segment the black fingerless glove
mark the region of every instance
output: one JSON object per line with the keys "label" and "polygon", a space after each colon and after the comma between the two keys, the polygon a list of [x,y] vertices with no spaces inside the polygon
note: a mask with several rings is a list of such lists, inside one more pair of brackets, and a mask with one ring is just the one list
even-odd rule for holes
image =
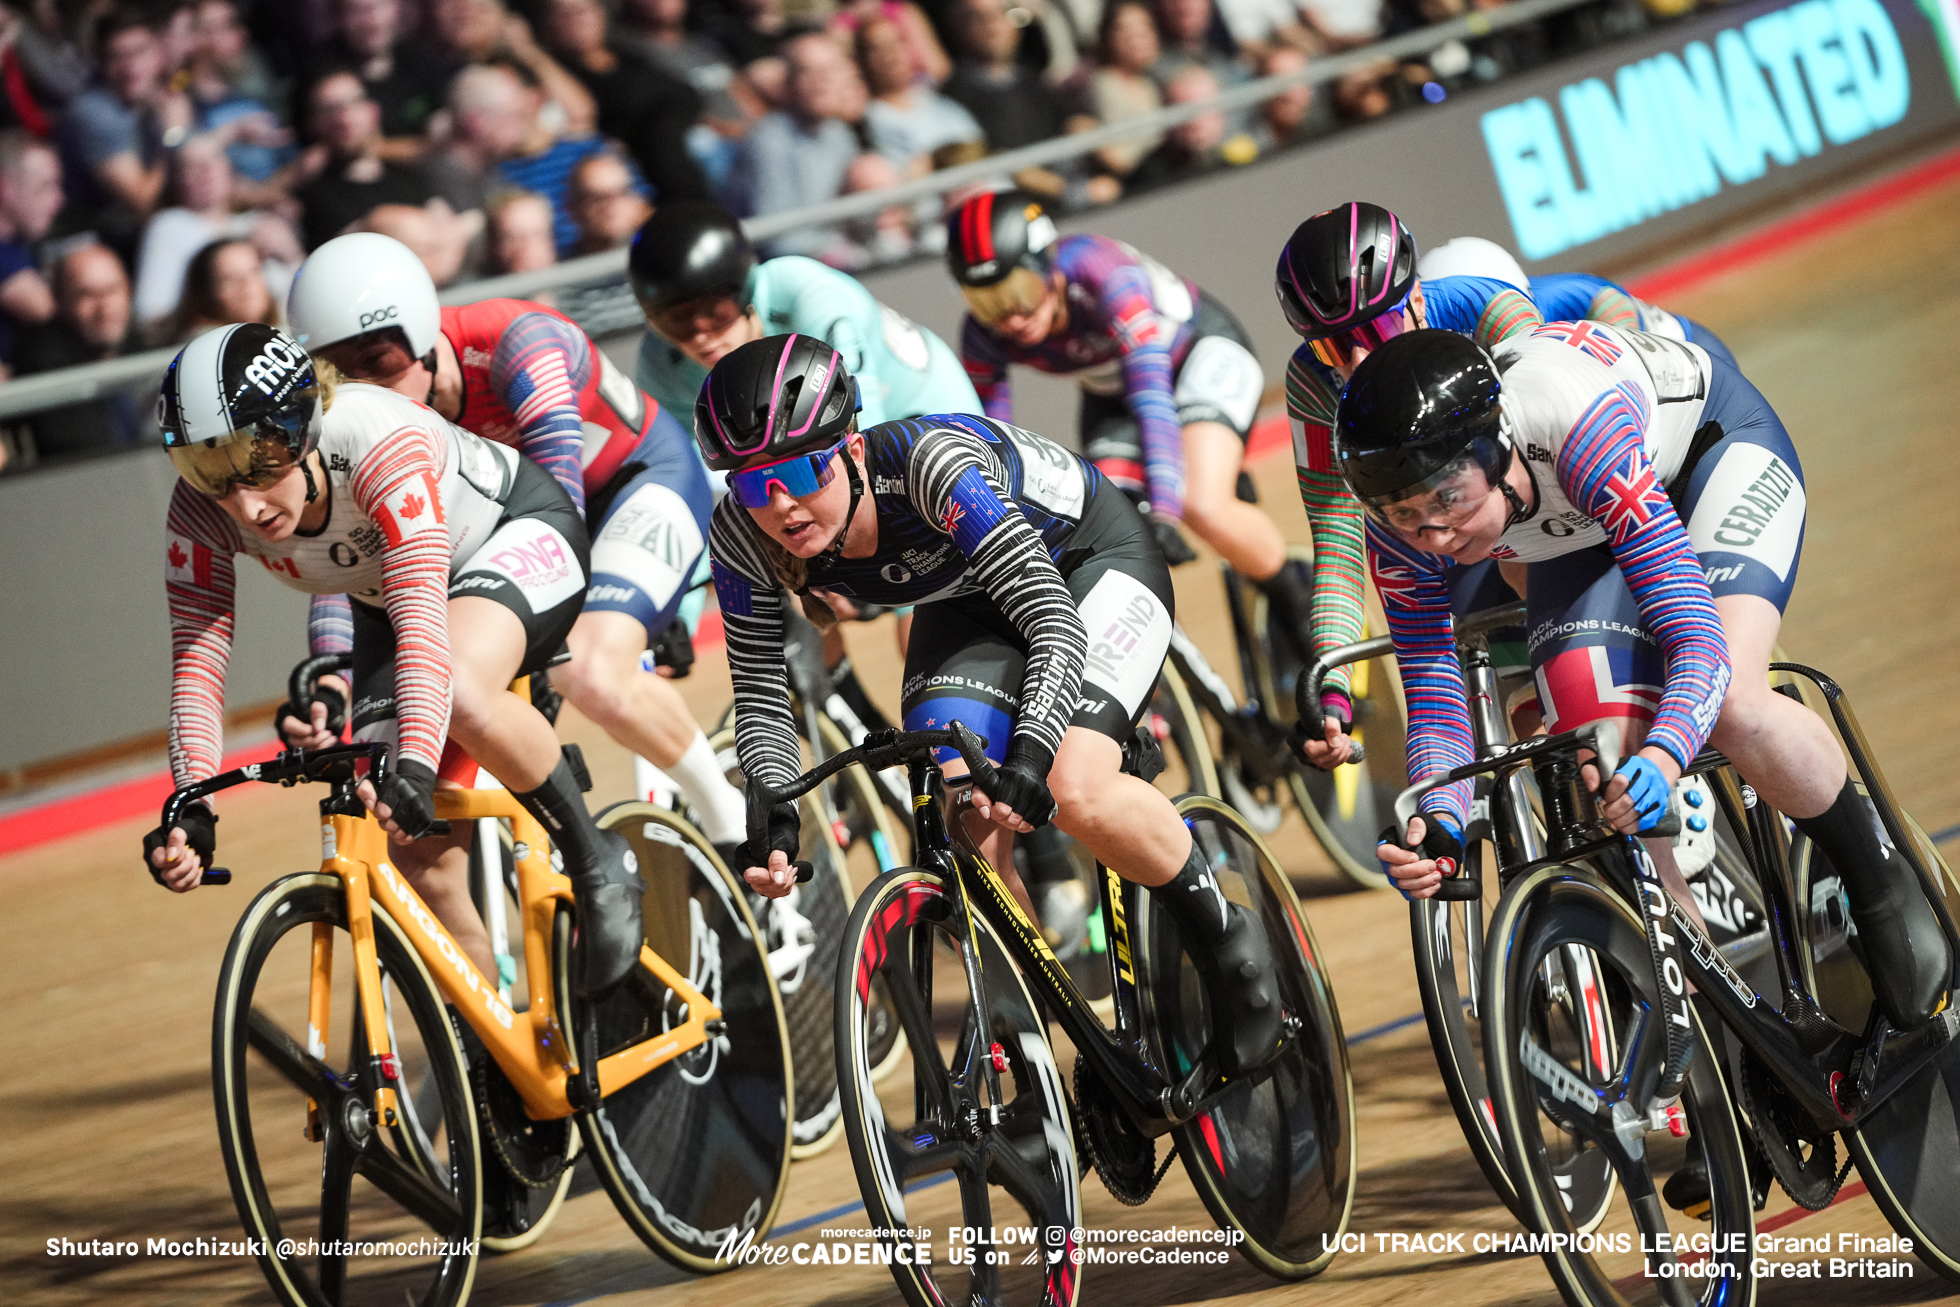
{"label": "black fingerless glove", "polygon": [[[207,870],[212,867],[215,851],[215,824],[218,816],[202,802],[187,804],[174,825],[185,832],[188,848],[197,855],[203,868]],[[164,884],[161,870],[151,862],[151,853],[168,845],[170,830],[160,826],[143,837],[143,866],[157,883]]]}
{"label": "black fingerless glove", "polygon": [[990,798],[1011,808],[1016,815],[1038,828],[1047,824],[1054,815],[1056,805],[1052,795],[1042,780],[1015,762],[1011,761],[996,769],[995,781],[986,789]]}
{"label": "black fingerless glove", "polygon": [[758,842],[757,833],[751,828],[751,837],[738,847],[737,856],[742,865],[733,869],[739,874],[748,867],[768,868],[770,852],[780,850],[791,863],[796,862],[800,849],[800,817],[796,803],[787,801],[774,805],[769,809],[766,821],[766,832],[762,833]]}
{"label": "black fingerless glove", "polygon": [[435,770],[416,760],[403,758],[399,760],[376,788],[377,803],[387,805],[391,810],[391,819],[409,839],[417,839],[428,833],[434,820],[433,799],[436,777]]}
{"label": "black fingerless glove", "polygon": [[[1435,812],[1419,812],[1425,824],[1425,836],[1416,850],[1425,858],[1437,861],[1441,872],[1446,878],[1455,875],[1462,863],[1463,849],[1461,838],[1449,825],[1446,818]],[[1383,831],[1378,843],[1403,847],[1403,832],[1392,826]]]}
{"label": "black fingerless glove", "polygon": [[296,720],[305,732],[311,733],[313,726],[310,715],[311,704],[318,703],[326,707],[326,731],[338,737],[346,724],[348,703],[346,695],[332,685],[316,682],[310,695],[297,712],[291,701],[282,701],[275,714],[275,731],[285,740],[284,722],[288,719]]}

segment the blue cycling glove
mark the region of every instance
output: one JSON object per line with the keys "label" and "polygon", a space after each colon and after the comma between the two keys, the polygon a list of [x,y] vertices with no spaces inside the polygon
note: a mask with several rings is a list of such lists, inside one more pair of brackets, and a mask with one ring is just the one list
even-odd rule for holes
{"label": "blue cycling glove", "polygon": [[1649,831],[1661,822],[1669,810],[1671,787],[1658,765],[1644,756],[1637,754],[1624,760],[1614,775],[1628,779],[1627,797],[1632,801],[1639,820],[1638,831]]}

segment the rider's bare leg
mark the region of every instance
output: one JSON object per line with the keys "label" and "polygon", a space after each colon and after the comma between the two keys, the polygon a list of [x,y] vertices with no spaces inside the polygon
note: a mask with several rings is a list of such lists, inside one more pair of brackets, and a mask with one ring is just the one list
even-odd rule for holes
{"label": "rider's bare leg", "polygon": [[1238,499],[1236,490],[1244,444],[1235,430],[1219,422],[1201,421],[1183,427],[1186,466],[1185,524],[1239,572],[1255,582],[1271,579],[1286,561],[1286,542],[1277,525],[1258,506]]}

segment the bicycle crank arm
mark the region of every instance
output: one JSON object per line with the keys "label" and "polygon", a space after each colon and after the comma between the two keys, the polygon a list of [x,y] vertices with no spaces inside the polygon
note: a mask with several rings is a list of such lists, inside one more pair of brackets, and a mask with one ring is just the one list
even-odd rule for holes
{"label": "bicycle crank arm", "polygon": [[1181,1082],[1163,1091],[1160,1109],[1172,1125],[1180,1125],[1204,1113],[1222,1096],[1242,1086],[1257,1085],[1270,1078],[1281,1059],[1301,1032],[1301,1022],[1289,1013],[1282,1018],[1282,1033],[1271,1054],[1261,1065],[1238,1077],[1228,1077],[1218,1070],[1209,1046],[1192,1070]]}

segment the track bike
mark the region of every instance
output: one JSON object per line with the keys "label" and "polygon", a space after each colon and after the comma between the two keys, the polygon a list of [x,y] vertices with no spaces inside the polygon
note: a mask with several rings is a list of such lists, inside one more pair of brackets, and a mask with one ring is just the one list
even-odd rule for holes
{"label": "track bike", "polygon": [[[560,1183],[575,1121],[591,1164],[629,1228],[658,1255],[697,1273],[725,1269],[716,1256],[727,1238],[766,1233],[782,1200],[789,1161],[789,1065],[781,1011],[743,894],[725,875],[677,875],[664,841],[627,822],[621,832],[648,854],[646,918],[654,938],[623,985],[598,1003],[574,997],[568,981],[574,917],[568,880],[552,869],[544,831],[506,791],[437,791],[439,821],[507,820],[513,830],[527,1005],[520,1013],[469,960],[390,861],[388,839],[356,795],[358,763],[379,781],[389,762],[388,745],[368,743],[286,753],[177,790],[163,807],[167,827],[191,800],[246,782],[329,785],[321,806],[322,869],[275,880],[246,908],[221,966],[213,1029],[213,1078],[221,1145],[239,1214],[277,1298],[287,1304],[413,1301],[439,1307],[465,1302],[474,1281],[486,1166],[501,1165],[518,1184],[542,1189]],[[213,868],[206,883],[228,883],[229,873]]]}
{"label": "track bike", "polygon": [[[1486,923],[1511,870],[1543,856],[1544,837],[1534,792],[1525,773],[1515,771],[1499,781],[1485,774],[1476,779],[1469,826],[1465,832],[1463,875],[1445,883],[1433,898],[1410,903],[1412,955],[1426,1024],[1442,1082],[1474,1158],[1493,1190],[1521,1222],[1530,1223],[1505,1160],[1484,1069],[1482,972]],[[1723,952],[1734,961],[1756,956],[1768,938],[1761,902],[1746,863],[1726,828],[1718,825],[1709,864],[1693,873],[1690,884]],[[1525,605],[1516,602],[1455,619],[1455,637],[1477,758],[1496,757],[1514,743],[1490,649],[1492,636],[1525,620]],[[1614,1194],[1615,1176],[1605,1159],[1560,1139],[1553,1168],[1576,1227],[1589,1232],[1603,1218]],[[1319,691],[1328,670],[1394,654],[1392,640],[1386,635],[1327,652],[1302,677],[1298,707],[1311,728],[1318,725]],[[1602,1049],[1613,1040],[1606,1010],[1590,998],[1597,986],[1582,954],[1569,959],[1577,980],[1560,997],[1569,1009],[1562,1018],[1595,1034]]]}
{"label": "track bike", "polygon": [[[907,767],[919,865],[887,872],[861,895],[846,931],[835,1032],[848,1140],[871,1225],[883,1230],[900,1290],[910,1303],[1076,1302],[1080,1281],[1078,1156],[1084,1154],[1119,1200],[1145,1202],[1176,1155],[1208,1208],[1249,1260],[1282,1279],[1310,1276],[1332,1260],[1322,1238],[1343,1231],[1352,1207],[1355,1166],[1352,1085],[1338,1015],[1305,914],[1260,838],[1229,808],[1208,796],[1187,796],[1177,808],[1228,896],[1257,913],[1271,939],[1283,1016],[1281,1041],[1267,1063],[1237,1080],[1221,1076],[1212,1049],[1204,989],[1170,921],[1140,888],[1105,870],[1099,880],[1101,909],[1110,925],[1114,1028],[1102,1023],[964,829],[972,791],[961,787],[949,815],[932,749],[954,749],[983,787],[995,776],[979,739],[956,722],[944,730],[877,733],[778,792],[750,789],[752,819],[852,764]],[[1001,1200],[1030,1227],[1013,1258],[990,1242],[975,1245],[964,1264],[931,1264],[914,1235],[906,1190],[937,1173],[957,1180],[958,1221],[990,1239]],[[895,1076],[882,1097],[872,1078],[870,996],[880,981],[906,1032],[913,1073],[908,1093]],[[1077,1048],[1073,1103],[1047,1037],[1047,1019],[1056,1020]],[[1150,752],[1139,740],[1128,759],[1132,773],[1150,778]],[[1175,1134],[1173,1153],[1157,1164],[1157,1138]]]}
{"label": "track bike", "polygon": [[[1867,1000],[1855,1010],[1825,1008],[1818,998],[1808,896],[1793,870],[1788,826],[1719,753],[1706,749],[1689,770],[1707,778],[1768,900],[1774,979],[1767,995],[1752,985],[1663,887],[1641,842],[1602,828],[1580,783],[1577,744],[1590,742],[1606,775],[1617,762],[1617,728],[1600,725],[1524,745],[1408,790],[1396,804],[1401,817],[1437,782],[1533,766],[1545,814],[1547,855],[1514,869],[1492,917],[1484,963],[1486,1073],[1511,1174],[1534,1227],[1555,1236],[1544,1260],[1570,1303],[1749,1302],[1754,1298],[1754,1183],[1748,1151],[1756,1148],[1795,1201],[1815,1209],[1828,1204],[1854,1163],[1880,1209],[1930,1267],[1960,1279],[1960,1217],[1956,1216],[1955,1070],[1960,1069],[1960,1020],[1949,1007],[1914,1032],[1893,1031]],[[1954,882],[1935,850],[1893,801],[1840,687],[1809,667],[1777,661],[1771,671],[1807,678],[1821,690],[1859,780],[1896,855],[1919,877],[1952,942]],[[1611,1165],[1625,1202],[1599,1229],[1618,1238],[1581,1240],[1547,1162],[1546,1136],[1577,1141]],[[1603,1060],[1573,1032],[1537,1018],[1570,983],[1575,957],[1590,966],[1615,1039]],[[1663,1207],[1659,1182],[1692,1167],[1706,1191],[1706,1226]],[[1699,1236],[1708,1256],[1680,1255],[1684,1234]],[[1835,1137],[1842,1135],[1851,1158],[1837,1167]],[[1737,1124],[1738,1103],[1752,1128],[1746,1141]]]}

